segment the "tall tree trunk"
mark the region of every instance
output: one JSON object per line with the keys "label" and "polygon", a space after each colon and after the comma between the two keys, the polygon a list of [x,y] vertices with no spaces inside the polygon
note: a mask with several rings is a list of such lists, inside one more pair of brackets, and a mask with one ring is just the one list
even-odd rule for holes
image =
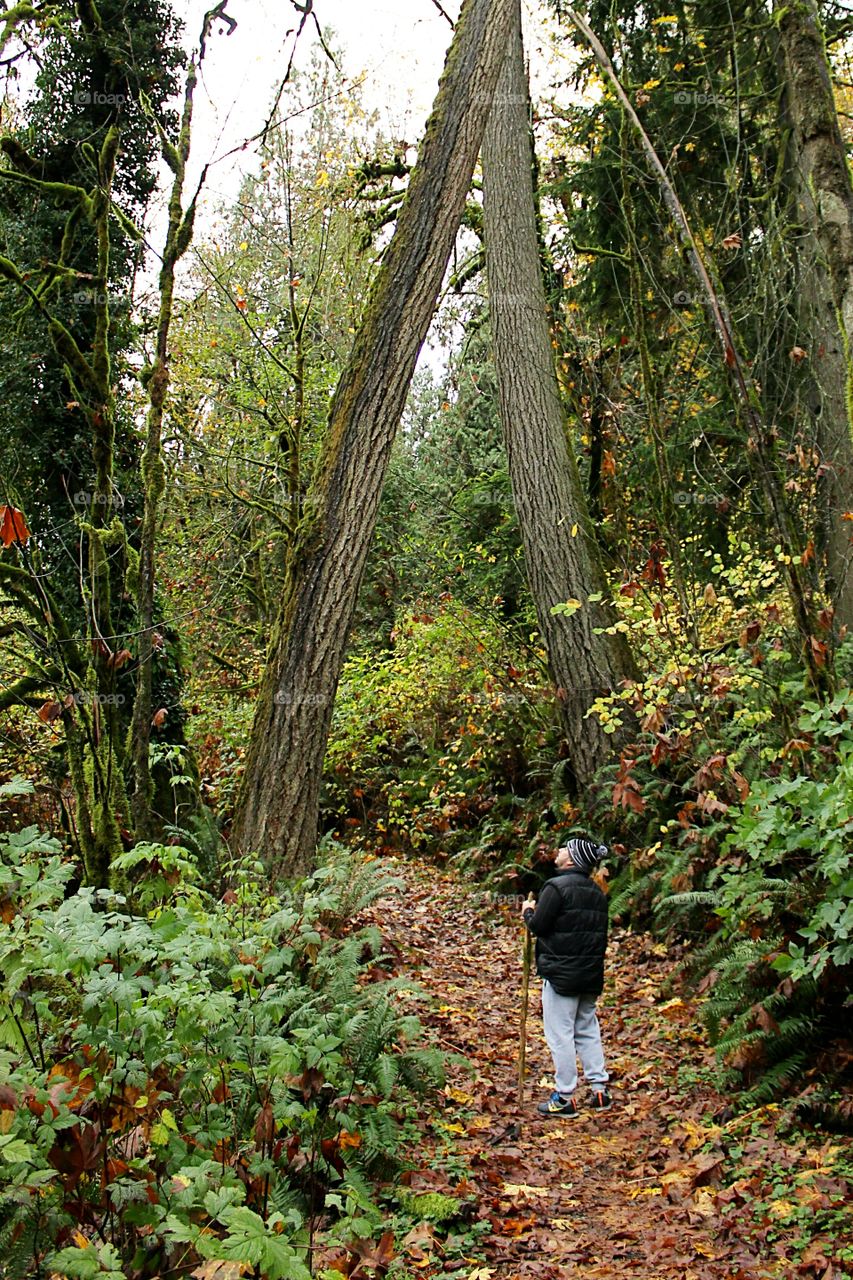
{"label": "tall tree trunk", "polygon": [[159,281],[159,304],[155,354],[146,382],[149,403],[146,439],[141,465],[144,488],[144,506],[139,555],[138,592],[139,631],[137,680],[130,735],[130,746],[133,782],[130,804],[135,836],[139,839],[153,840],[160,825],[151,808],[154,791],[150,762],[152,703],[152,666],[154,651],[154,613],[156,576],[155,553],[162,495],[165,487],[165,471],[162,454],[162,428],[169,382],[169,337],[173,313],[176,266],[191,241],[196,205],[195,197],[185,215],[182,202],[186,165],[189,157],[193,98],[197,75],[194,59],[187,73],[183,113],[177,147],[172,146],[160,129],[164,157],[173,173],[166,239]]}
{"label": "tall tree trunk", "polygon": [[290,557],[282,607],[274,631],[259,696],[234,823],[234,841],[240,851],[261,853],[272,874],[299,874],[314,860],[322,768],[336,688],[392,446],[421,345],[426,336],[463,211],[510,30],[512,0],[465,0],[416,166],[347,365],[332,402],[325,448]]}
{"label": "tall tree trunk", "polygon": [[[534,157],[529,120],[529,95],[524,60],[520,0],[513,0],[513,27],[483,145],[484,233],[494,355],[498,378],[503,432],[515,505],[523,540],[528,578],[553,677],[558,687],[563,725],[575,778],[582,787],[588,785],[599,767],[612,757],[615,744],[594,717],[584,718],[594,698],[637,676],[627,641],[621,632],[606,633],[618,619],[602,599],[608,590],[575,461],[569,447],[552,348],[535,212]],[[582,603],[574,612],[552,612],[572,599]]]}
{"label": "tall tree trunk", "polygon": [[[60,713],[66,732],[70,778],[75,795],[78,839],[87,883],[101,888],[109,883],[112,858],[122,849],[119,821],[128,811],[123,778],[123,737],[120,731],[116,685],[115,627],[111,583],[111,561],[124,558],[126,535],[120,521],[110,515],[113,498],[115,455],[115,406],[111,369],[109,290],[111,241],[112,191],[120,140],[118,126],[110,126],[97,157],[96,183],[89,192],[75,184],[53,183],[33,176],[30,166],[2,169],[3,180],[21,183],[54,199],[59,207],[79,204],[95,235],[97,266],[91,278],[96,292],[94,337],[90,354],[83,350],[67,327],[49,309],[50,291],[40,287],[32,272],[21,273],[12,261],[0,256],[0,276],[16,285],[46,322],[54,350],[64,364],[68,384],[90,427],[94,484],[81,532],[85,535],[87,575],[83,588],[91,663],[72,672],[64,655],[57,665],[67,679]],[[74,245],[74,214],[69,218],[58,265],[67,270]],[[45,616],[49,635],[56,636],[49,608]],[[44,603],[48,597],[36,582],[36,599]]]}
{"label": "tall tree trunk", "polygon": [[784,65],[785,86],[784,107],[791,133],[791,165],[796,183],[797,219],[807,232],[799,253],[800,313],[811,372],[817,391],[816,417],[818,446],[825,469],[823,477],[826,570],[838,622],[853,630],[853,581],[850,526],[842,517],[853,508],[853,275],[853,184],[838,120],[827,53],[815,0],[796,0],[784,4],[774,3]]}

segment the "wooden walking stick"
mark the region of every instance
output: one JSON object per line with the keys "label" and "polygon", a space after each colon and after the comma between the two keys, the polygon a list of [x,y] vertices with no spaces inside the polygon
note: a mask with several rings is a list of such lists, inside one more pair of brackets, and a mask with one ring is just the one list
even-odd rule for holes
{"label": "wooden walking stick", "polygon": [[[524,924],[525,936],[523,950],[522,973],[522,994],[520,1036],[518,1062],[518,1109],[522,1110],[524,1102],[524,1089],[526,1058],[526,1037],[530,979],[533,945],[533,938],[529,929]],[[527,898],[531,906],[536,906],[532,899]]]}

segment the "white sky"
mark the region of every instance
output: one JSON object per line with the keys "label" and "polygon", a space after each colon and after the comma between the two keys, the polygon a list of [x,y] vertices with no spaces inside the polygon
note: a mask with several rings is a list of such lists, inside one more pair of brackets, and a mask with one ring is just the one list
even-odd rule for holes
{"label": "white sky", "polygon": [[[452,31],[431,0],[315,0],[315,12],[324,30],[331,27],[345,74],[355,79],[367,73],[361,95],[365,108],[381,112],[380,125],[386,134],[416,142],[428,117]],[[266,119],[273,94],[288,64],[297,14],[288,0],[230,0],[228,10],[239,25],[229,37],[220,29],[211,38],[195,100],[193,136],[194,171],[212,156],[223,155],[259,131]],[[212,166],[199,227],[204,228],[213,205],[236,193],[240,174],[252,165],[251,150]],[[544,71],[543,49],[547,18],[542,0],[525,0],[528,54],[535,82]],[[177,0],[176,10],[186,24],[186,46],[196,43],[205,12],[211,8],[214,0]],[[310,19],[302,36],[295,65],[305,65],[317,41],[316,28]],[[461,0],[443,0],[443,7],[455,21]]]}
{"label": "white sky", "polygon": [[[230,0],[227,11],[239,24],[230,36],[219,23],[209,38],[203,71],[194,99],[191,170],[186,190],[193,191],[203,164],[215,157],[227,157],[210,167],[196,222],[196,240],[215,227],[217,210],[237,196],[242,175],[256,166],[254,149],[227,155],[264,126],[275,92],[288,65],[298,16],[288,0]],[[315,0],[314,10],[325,33],[331,29],[333,49],[339,53],[342,71],[352,80],[365,79],[358,95],[367,112],[379,111],[379,129],[384,135],[417,143],[426,123],[453,32],[431,0]],[[522,0],[526,41],[534,98],[553,78],[553,47],[549,45],[550,19],[545,0]],[[176,11],[186,24],[185,43],[188,50],[196,45],[204,16],[216,0],[175,0]],[[316,26],[309,18],[297,49],[295,66],[306,66],[318,44]],[[439,371],[447,359],[432,330],[419,361]],[[455,22],[462,0],[442,0],[443,7]],[[161,218],[155,217],[150,243],[159,249]],[[168,174],[160,196],[165,207],[168,188]],[[285,97],[278,114],[286,114]]]}

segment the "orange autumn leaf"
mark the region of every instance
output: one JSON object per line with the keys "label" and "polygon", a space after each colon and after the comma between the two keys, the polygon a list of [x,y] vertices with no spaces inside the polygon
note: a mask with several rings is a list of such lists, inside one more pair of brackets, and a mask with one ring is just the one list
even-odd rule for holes
{"label": "orange autumn leaf", "polygon": [[79,1068],[73,1062],[55,1063],[48,1072],[49,1097],[54,1108],[61,1102],[72,1111],[80,1108],[96,1085],[91,1075],[81,1076]]}
{"label": "orange autumn leaf", "polygon": [[14,541],[22,544],[26,543],[31,535],[22,512],[13,507],[3,505],[0,509],[0,538],[7,549]]}

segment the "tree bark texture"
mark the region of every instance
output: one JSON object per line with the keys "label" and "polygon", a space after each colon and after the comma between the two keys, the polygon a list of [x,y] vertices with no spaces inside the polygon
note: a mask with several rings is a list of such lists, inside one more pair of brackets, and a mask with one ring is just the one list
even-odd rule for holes
{"label": "tree bark texture", "polygon": [[818,11],[814,0],[796,0],[774,6],[784,63],[785,90],[784,107],[791,134],[789,141],[797,202],[796,218],[804,233],[799,242],[800,314],[811,374],[817,391],[815,409],[818,448],[821,456],[826,569],[837,622],[853,629],[853,570],[849,524],[842,516],[853,509],[853,308],[853,185],[837,114],[830,68]]}
{"label": "tree bark texture", "polygon": [[[484,229],[493,347],[498,379],[502,425],[514,501],[524,545],[527,574],[559,699],[571,764],[579,786],[588,786],[599,768],[613,756],[617,736],[605,734],[596,717],[584,718],[593,700],[637,675],[625,635],[606,632],[618,619],[603,599],[608,590],[574,457],[569,448],[565,416],[559,393],[536,224],[533,141],[530,126],[530,99],[524,61],[520,0],[514,0],[513,28],[483,146]],[[573,599],[582,603],[573,613],[552,613],[552,608]]]}
{"label": "tree bark texture", "polygon": [[420,348],[426,336],[463,211],[510,30],[513,0],[465,0],[410,184],[350,356],[331,404],[326,443],[291,554],[281,609],[272,635],[267,666],[262,681],[232,834],[238,850],[261,854],[273,876],[302,874],[314,861],[323,763],[336,688],[392,446]]}

